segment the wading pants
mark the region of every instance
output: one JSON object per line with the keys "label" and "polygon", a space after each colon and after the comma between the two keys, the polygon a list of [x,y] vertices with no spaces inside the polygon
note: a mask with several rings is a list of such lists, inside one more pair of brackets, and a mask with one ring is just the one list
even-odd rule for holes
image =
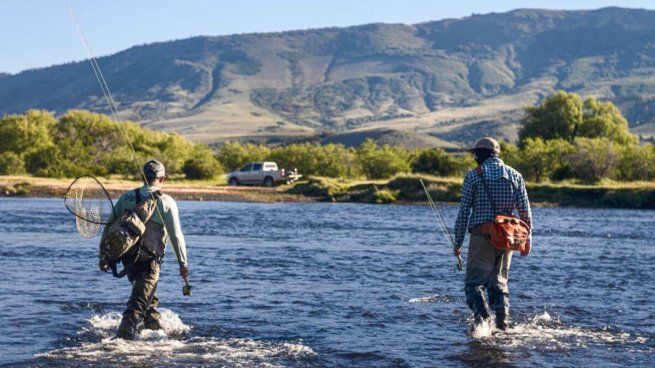
{"label": "wading pants", "polygon": [[489,242],[485,235],[471,234],[470,238],[466,268],[465,285],[466,302],[474,313],[484,318],[490,317],[489,307],[495,311],[504,310],[509,313],[509,292],[507,284],[512,252],[494,248]]}
{"label": "wading pants", "polygon": [[158,329],[160,315],[156,308],[158,304],[158,299],[156,293],[160,270],[160,264],[155,260],[138,261],[131,269],[128,275],[129,280],[132,282],[132,291],[119,328],[119,336],[122,335],[127,338],[132,337],[140,331],[143,327],[151,329]]}

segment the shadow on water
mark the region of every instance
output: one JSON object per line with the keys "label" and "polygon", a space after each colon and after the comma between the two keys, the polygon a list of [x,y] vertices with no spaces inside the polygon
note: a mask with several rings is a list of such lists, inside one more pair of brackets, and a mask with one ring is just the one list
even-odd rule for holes
{"label": "shadow on water", "polygon": [[452,361],[464,363],[466,366],[473,367],[516,367],[513,362],[518,359],[523,359],[522,364],[527,363],[526,359],[529,358],[529,354],[524,354],[525,356],[521,357],[504,349],[496,344],[482,341],[471,341],[466,344],[466,350],[450,357]]}

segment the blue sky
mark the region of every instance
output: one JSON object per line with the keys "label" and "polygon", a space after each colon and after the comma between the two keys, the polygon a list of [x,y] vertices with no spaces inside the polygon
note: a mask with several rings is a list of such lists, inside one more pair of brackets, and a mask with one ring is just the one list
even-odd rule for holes
{"label": "blue sky", "polygon": [[481,0],[430,1],[426,0],[239,0],[25,0],[0,0],[0,72],[15,73],[25,69],[84,59],[85,53],[79,41],[67,10],[67,3],[71,5],[94,52],[99,55],[110,54],[138,44],[185,38],[197,35],[221,35],[239,33],[276,31],[336,26],[345,26],[377,22],[398,23],[413,23],[466,16],[475,13],[501,12],[518,8],[575,9],[592,9],[610,6],[655,9],[655,0],[606,1],[602,0],[497,1]]}

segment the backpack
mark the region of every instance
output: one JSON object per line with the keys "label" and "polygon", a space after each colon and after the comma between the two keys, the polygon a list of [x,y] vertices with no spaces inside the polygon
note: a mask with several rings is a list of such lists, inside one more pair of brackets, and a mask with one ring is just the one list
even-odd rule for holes
{"label": "backpack", "polygon": [[[109,225],[100,242],[100,259],[104,260],[111,268],[114,276],[119,278],[124,276],[127,272],[128,268],[124,268],[119,274],[116,269],[116,264],[123,259],[126,254],[131,251],[137,246],[141,249],[141,239],[145,232],[146,228],[146,223],[149,221],[156,210],[157,202],[161,195],[160,191],[153,192],[148,198],[142,201],[139,188],[135,189],[137,205],[134,209],[127,211]],[[137,249],[137,254],[134,261],[138,258],[139,249]]]}
{"label": "backpack", "polygon": [[477,166],[476,171],[482,182],[484,189],[489,200],[495,216],[493,222],[484,227],[483,232],[489,236],[490,243],[496,248],[502,250],[519,251],[524,252],[527,248],[527,242],[530,232],[530,226],[519,218],[515,216],[498,214],[497,207],[486,182],[483,176],[483,170],[481,166]]}

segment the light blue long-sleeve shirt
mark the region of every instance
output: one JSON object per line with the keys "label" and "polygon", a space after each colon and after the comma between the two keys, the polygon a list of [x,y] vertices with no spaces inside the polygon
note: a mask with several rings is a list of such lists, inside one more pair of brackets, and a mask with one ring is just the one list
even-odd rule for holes
{"label": "light blue long-sleeve shirt", "polygon": [[[177,205],[174,199],[163,192],[157,203],[157,209],[150,220],[160,225],[164,225],[165,233],[164,244],[169,237],[173,248],[180,266],[187,266],[187,257],[185,241],[179,219],[179,213]],[[133,209],[137,206],[135,191],[131,190],[124,193],[114,204],[114,212],[115,216],[119,217],[125,212]],[[139,189],[141,197],[145,199],[153,192],[159,190],[157,187],[144,185]],[[114,219],[113,213],[110,217],[110,221]]]}

